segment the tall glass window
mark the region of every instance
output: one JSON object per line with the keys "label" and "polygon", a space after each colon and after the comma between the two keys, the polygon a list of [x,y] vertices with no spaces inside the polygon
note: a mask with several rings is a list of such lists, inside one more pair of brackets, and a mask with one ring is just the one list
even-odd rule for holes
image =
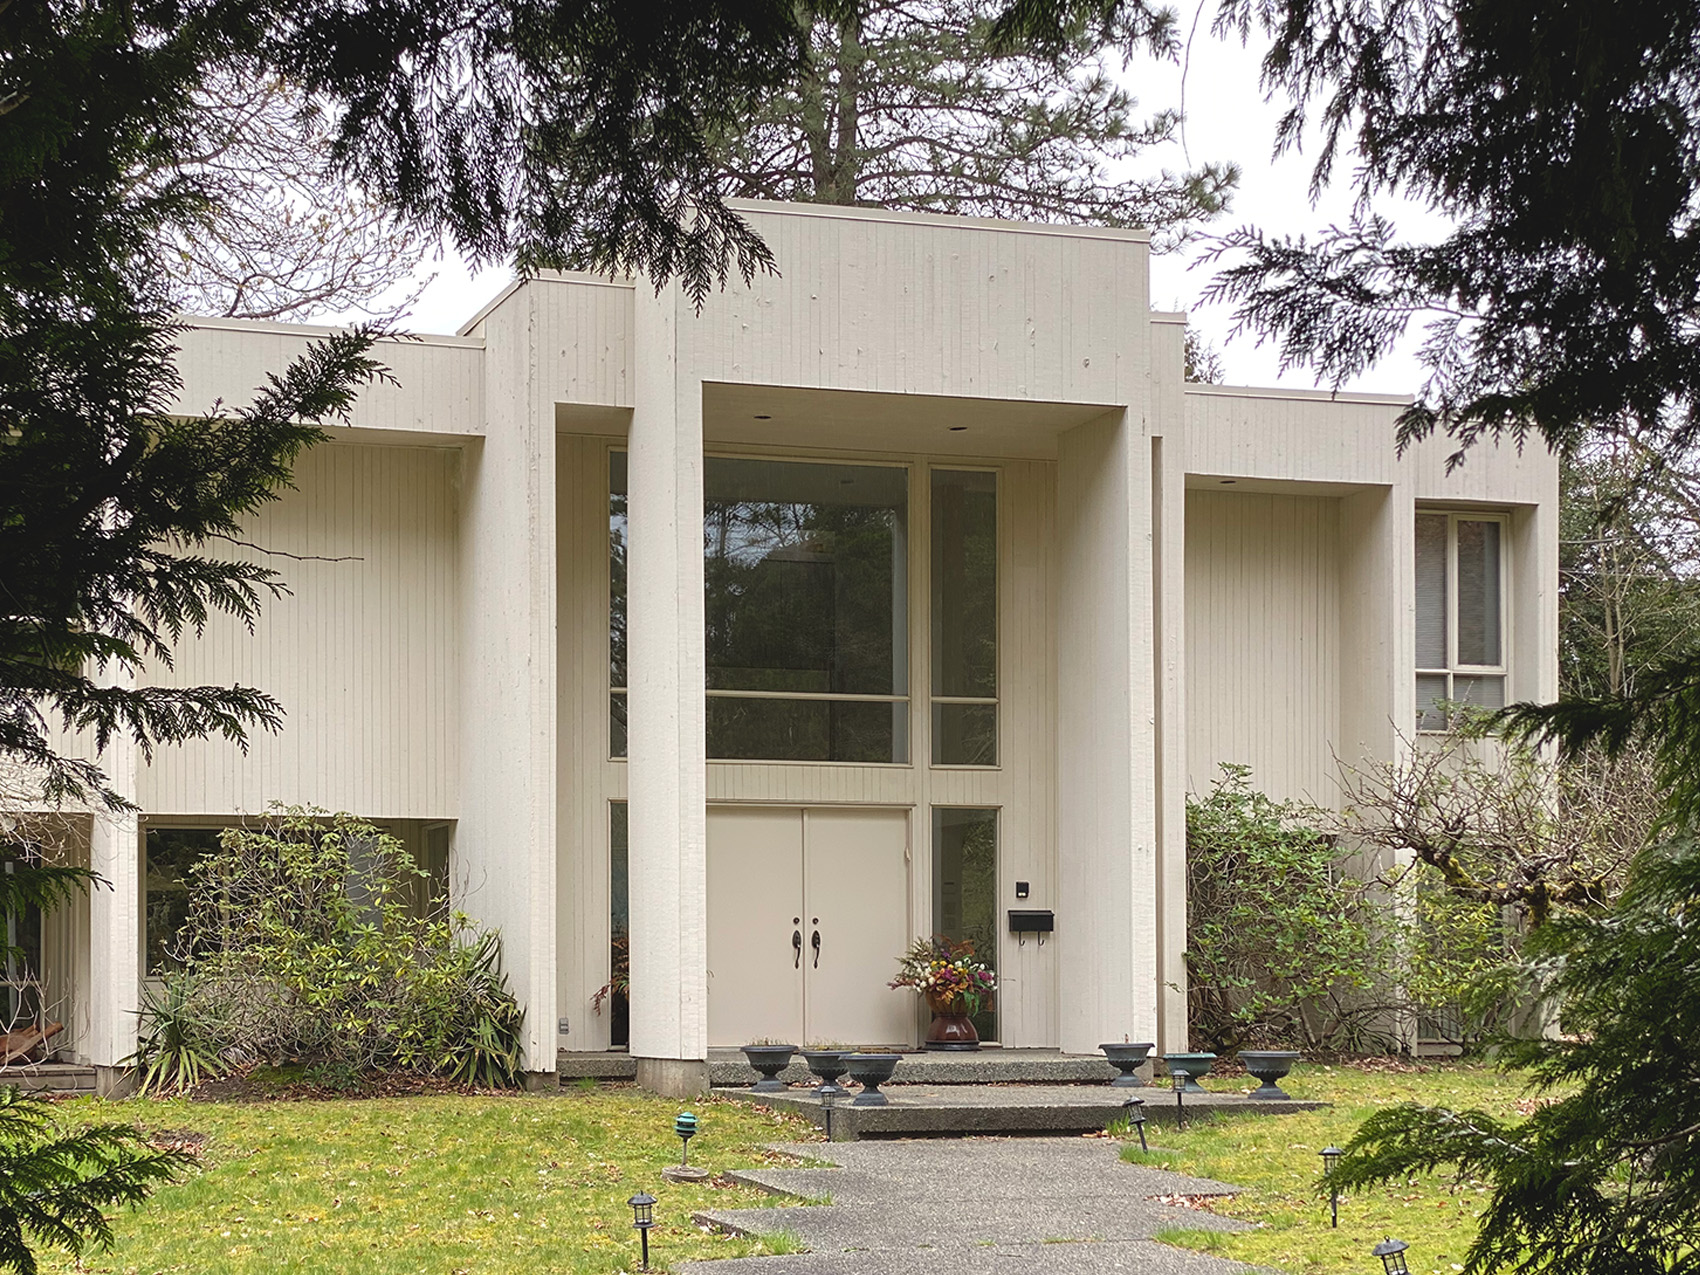
{"label": "tall glass window", "polygon": [[990,472],[934,469],[931,475],[931,558],[932,762],[936,765],[996,766],[998,753],[997,618],[997,474]]}
{"label": "tall glass window", "polygon": [[[704,477],[704,553],[708,755],[715,758],[788,761],[901,762],[908,761],[907,572],[907,471],[897,467],[718,458],[706,459]],[[621,689],[625,684],[625,457],[617,455],[611,471],[611,674],[615,703],[610,742],[615,756],[624,754],[625,725]]]}
{"label": "tall glass window", "polygon": [[627,454],[616,450],[610,456],[609,552],[610,556],[610,757],[625,757],[627,750],[627,559],[628,537],[627,510]]}
{"label": "tall glass window", "polygon": [[183,954],[177,939],[188,919],[190,874],[195,862],[219,849],[219,829],[189,829],[149,828],[146,833],[144,874],[145,908],[144,948],[146,974],[157,975],[180,968]]}
{"label": "tall glass window", "polygon": [[[977,956],[996,971],[998,930],[996,922],[997,878],[997,810],[937,807],[933,809],[933,932],[955,941],[971,941]],[[982,1039],[997,1040],[997,1014],[994,1003],[972,1019]]]}
{"label": "tall glass window", "polygon": [[1504,519],[1491,516],[1422,512],[1417,515],[1415,529],[1417,730],[1444,730],[1448,722],[1442,704],[1453,701],[1493,710],[1504,706],[1507,669],[1504,638]]}
{"label": "tall glass window", "polygon": [[628,803],[621,801],[610,803],[610,940],[608,993],[603,1002],[609,1017],[610,1042],[611,1046],[626,1046],[629,1042],[629,976],[630,972],[628,854]]}

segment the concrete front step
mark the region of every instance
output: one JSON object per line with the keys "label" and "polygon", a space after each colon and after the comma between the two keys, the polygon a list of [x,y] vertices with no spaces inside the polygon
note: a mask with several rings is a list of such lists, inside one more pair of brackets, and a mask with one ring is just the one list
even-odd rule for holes
{"label": "concrete front step", "polygon": [[26,1092],[39,1092],[80,1095],[93,1095],[96,1088],[96,1070],[91,1066],[49,1062],[9,1065],[0,1068],[0,1086],[15,1085]]}
{"label": "concrete front step", "polygon": [[[1116,1076],[1116,1069],[1100,1056],[1065,1055],[1051,1050],[987,1050],[972,1052],[917,1052],[904,1054],[893,1083],[944,1085],[973,1084],[1103,1084]],[[564,1082],[580,1079],[634,1080],[636,1072],[636,1060],[624,1053],[574,1053],[563,1051],[558,1054],[558,1072]],[[749,1086],[759,1077],[739,1052],[715,1049],[710,1052],[710,1083],[716,1087]],[[811,1080],[805,1064],[798,1058],[779,1076],[786,1084],[802,1084]]]}
{"label": "concrete front step", "polygon": [[[799,1088],[780,1093],[755,1094],[741,1088],[716,1090],[723,1096],[755,1102],[802,1117],[828,1133],[833,1142],[875,1138],[1032,1134],[1076,1134],[1097,1131],[1126,1116],[1129,1096],[1142,1097],[1148,1125],[1174,1125],[1178,1115],[1172,1091],[1160,1088],[1120,1089],[1102,1085],[886,1085],[880,1088],[890,1099],[886,1106],[856,1107],[848,1097],[837,1099],[829,1110],[809,1090]],[[1237,1093],[1211,1092],[1186,1096],[1185,1117],[1188,1121],[1223,1114],[1282,1114],[1316,1109],[1327,1104],[1292,1100],[1258,1100]]]}

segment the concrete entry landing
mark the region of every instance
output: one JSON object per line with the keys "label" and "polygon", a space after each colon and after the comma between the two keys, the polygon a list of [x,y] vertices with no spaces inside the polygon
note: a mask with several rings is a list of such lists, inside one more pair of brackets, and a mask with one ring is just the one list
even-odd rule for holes
{"label": "concrete entry landing", "polygon": [[1168,1228],[1243,1230],[1251,1225],[1201,1208],[1162,1202],[1182,1196],[1197,1204],[1236,1193],[1234,1185],[1119,1162],[1119,1143],[1100,1139],[975,1139],[947,1141],[782,1145],[774,1149],[832,1163],[837,1168],[747,1171],[730,1175],[760,1189],[800,1198],[830,1198],[831,1204],[698,1213],[697,1222],[737,1233],[793,1233],[809,1248],[809,1253],[687,1264],[686,1275],[978,1275],[1042,1271],[1050,1275],[1101,1275],[1112,1270],[1157,1275],[1237,1275],[1245,1265],[1158,1244],[1151,1237]]}
{"label": "concrete entry landing", "polygon": [[[830,1138],[835,1142],[874,1138],[992,1134],[1061,1134],[1099,1131],[1125,1115],[1129,1096],[1143,1097],[1148,1125],[1174,1124],[1177,1114],[1172,1090],[1156,1087],[1129,1089],[1098,1085],[939,1085],[900,1083],[895,1079],[880,1086],[890,1103],[882,1107],[853,1107],[849,1094],[834,1101],[830,1113]],[[1305,1101],[1257,1100],[1236,1093],[1188,1094],[1185,1107],[1188,1120],[1223,1114],[1277,1114],[1314,1109],[1326,1104]],[[717,1088],[718,1095],[755,1102],[805,1118],[824,1130],[828,1130],[828,1111],[810,1089],[798,1088],[781,1093],[753,1093],[746,1089]]]}
{"label": "concrete entry landing", "polygon": [[[1067,1055],[1048,1049],[988,1049],[972,1052],[905,1052],[892,1084],[1089,1084],[1109,1082],[1118,1072],[1100,1055]],[[559,1052],[557,1069],[563,1081],[587,1078],[603,1080],[635,1080],[636,1060],[622,1052]],[[710,1084],[718,1088],[752,1084],[758,1077],[739,1050],[714,1048],[709,1051]],[[800,1056],[779,1077],[788,1084],[803,1084],[811,1079]]]}

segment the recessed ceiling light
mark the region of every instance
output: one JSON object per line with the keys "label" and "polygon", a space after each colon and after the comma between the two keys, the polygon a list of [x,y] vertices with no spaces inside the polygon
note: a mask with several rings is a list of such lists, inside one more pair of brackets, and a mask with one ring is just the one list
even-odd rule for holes
{"label": "recessed ceiling light", "polygon": [[772,419],[771,415],[765,414],[756,414],[752,419],[765,421]]}
{"label": "recessed ceiling light", "polygon": [[950,432],[962,432],[966,430],[967,426],[953,426],[949,428]]}

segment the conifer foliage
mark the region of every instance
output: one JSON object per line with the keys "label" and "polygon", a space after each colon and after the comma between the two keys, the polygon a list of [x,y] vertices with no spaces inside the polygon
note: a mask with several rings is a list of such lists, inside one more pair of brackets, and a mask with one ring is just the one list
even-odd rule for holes
{"label": "conifer foliage", "polygon": [[793,83],[764,102],[727,143],[724,188],[735,196],[1041,221],[1152,228],[1167,243],[1223,208],[1239,174],[1231,163],[1206,164],[1191,172],[1127,176],[1126,162],[1177,135],[1181,116],[1170,109],[1139,120],[1134,99],[1113,75],[1121,46],[1135,44],[1166,58],[1178,48],[1172,15],[1137,13],[1105,30],[1075,20],[1055,49],[1001,48],[992,39],[997,0],[847,0],[805,7],[809,43],[804,67]]}
{"label": "conifer foliage", "polygon": [[157,1187],[177,1177],[188,1161],[183,1151],[153,1148],[134,1126],[107,1124],[66,1128],[57,1123],[50,1103],[10,1086],[0,1087],[0,1271],[36,1275],[36,1247],[55,1246],[76,1256],[110,1244],[112,1235],[106,1209],[142,1202]]}

